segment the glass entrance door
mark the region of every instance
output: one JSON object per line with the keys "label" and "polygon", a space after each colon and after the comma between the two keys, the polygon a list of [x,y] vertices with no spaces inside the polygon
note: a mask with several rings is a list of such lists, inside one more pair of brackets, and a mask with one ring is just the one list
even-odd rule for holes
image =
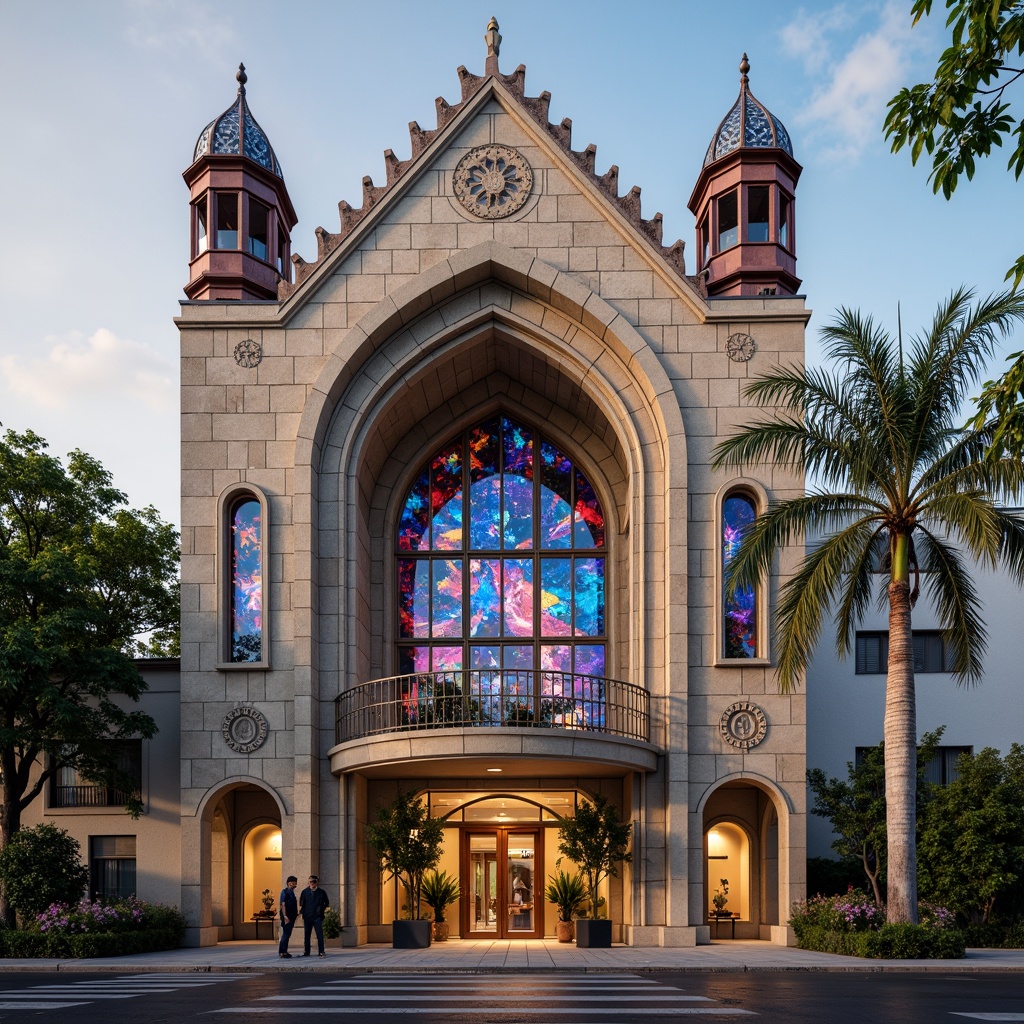
{"label": "glass entrance door", "polygon": [[470,897],[464,901],[463,934],[471,937],[520,938],[543,937],[543,913],[541,833],[539,829],[498,828],[485,830],[466,830],[463,835],[463,889]]}

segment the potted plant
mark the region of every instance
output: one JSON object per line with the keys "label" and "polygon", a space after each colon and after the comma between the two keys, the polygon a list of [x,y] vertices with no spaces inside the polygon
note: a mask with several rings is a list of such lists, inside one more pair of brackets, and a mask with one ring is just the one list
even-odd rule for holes
{"label": "potted plant", "polygon": [[620,821],[616,810],[604,796],[596,796],[592,802],[581,802],[573,816],[561,819],[559,831],[560,852],[578,865],[585,882],[590,909],[589,918],[576,921],[576,942],[579,947],[611,947],[611,920],[599,920],[599,885],[604,878],[618,876],[618,865],[632,860],[628,848],[632,833],[632,823]]}
{"label": "potted plant", "polygon": [[714,909],[713,914],[716,918],[731,917],[731,912],[724,909],[728,901],[729,884],[728,879],[722,878],[712,898],[712,902]]}
{"label": "potted plant", "polygon": [[423,918],[421,912],[423,876],[425,872],[435,867],[440,859],[443,839],[443,819],[428,815],[426,807],[416,795],[400,792],[394,802],[378,811],[377,820],[366,827],[366,840],[379,858],[381,870],[390,878],[395,878],[404,890],[410,919],[393,921],[393,948],[425,948],[430,945],[431,930],[430,921]]}
{"label": "potted plant", "polygon": [[432,870],[423,875],[421,894],[423,902],[433,910],[432,937],[434,941],[446,941],[449,936],[449,925],[445,918],[445,909],[460,898],[461,893],[458,879],[443,872]]}
{"label": "potted plant", "polygon": [[574,936],[573,918],[587,897],[587,884],[580,872],[572,876],[564,870],[560,870],[554,875],[550,875],[545,891],[545,899],[557,908],[558,918],[556,929],[556,935],[559,942],[571,942]]}

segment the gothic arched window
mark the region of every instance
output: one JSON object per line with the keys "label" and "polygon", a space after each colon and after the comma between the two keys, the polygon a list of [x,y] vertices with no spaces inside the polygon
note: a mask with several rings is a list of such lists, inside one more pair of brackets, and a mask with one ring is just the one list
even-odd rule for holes
{"label": "gothic arched window", "polygon": [[265,581],[268,558],[266,532],[267,499],[258,489],[247,485],[234,487],[221,497],[223,586],[222,623],[223,649],[220,667],[267,667],[269,651],[265,619]]}
{"label": "gothic arched window", "polygon": [[739,547],[743,533],[755,520],[757,512],[754,500],[745,492],[731,492],[723,499],[721,513],[721,557],[723,645],[722,654],[726,659],[752,659],[758,657],[758,596],[755,587],[737,587],[730,596],[726,588],[726,572]]}
{"label": "gothic arched window", "polygon": [[474,426],[438,450],[417,475],[405,498],[397,531],[397,664],[401,674],[463,670],[525,670],[601,677],[605,676],[607,547],[604,513],[593,487],[568,455],[532,428],[507,416],[496,415]]}

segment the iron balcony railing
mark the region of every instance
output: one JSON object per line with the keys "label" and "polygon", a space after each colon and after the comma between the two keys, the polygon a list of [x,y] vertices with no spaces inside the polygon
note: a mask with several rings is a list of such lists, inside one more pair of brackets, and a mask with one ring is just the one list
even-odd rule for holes
{"label": "iron balcony railing", "polygon": [[647,691],[637,685],[601,677],[552,671],[483,669],[410,674],[370,681],[343,692],[336,700],[336,736],[339,743],[380,734],[440,728],[514,727],[583,730],[649,742],[649,703]]}
{"label": "iron balcony railing", "polygon": [[83,785],[55,785],[52,789],[51,806],[59,808],[121,806],[125,805],[129,798],[128,794],[115,789],[97,785],[81,784]]}

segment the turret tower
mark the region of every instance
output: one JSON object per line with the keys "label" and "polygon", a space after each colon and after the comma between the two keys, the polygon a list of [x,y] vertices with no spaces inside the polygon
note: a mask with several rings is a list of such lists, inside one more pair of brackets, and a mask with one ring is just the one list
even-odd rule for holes
{"label": "turret tower", "polygon": [[698,223],[697,268],[711,296],[795,295],[801,283],[796,271],[795,190],[802,167],[794,160],[791,140],[783,124],[749,92],[749,62],[745,53],[740,64],[741,84],[739,97],[716,131],[688,205]]}
{"label": "turret tower", "polygon": [[279,281],[290,281],[290,232],[297,222],[278,160],[265,134],[251,114],[246,99],[246,73],[241,63],[236,76],[239,86],[236,101],[201,132],[196,144],[192,163],[183,176],[191,191],[190,277],[184,292],[192,300],[276,300]]}

